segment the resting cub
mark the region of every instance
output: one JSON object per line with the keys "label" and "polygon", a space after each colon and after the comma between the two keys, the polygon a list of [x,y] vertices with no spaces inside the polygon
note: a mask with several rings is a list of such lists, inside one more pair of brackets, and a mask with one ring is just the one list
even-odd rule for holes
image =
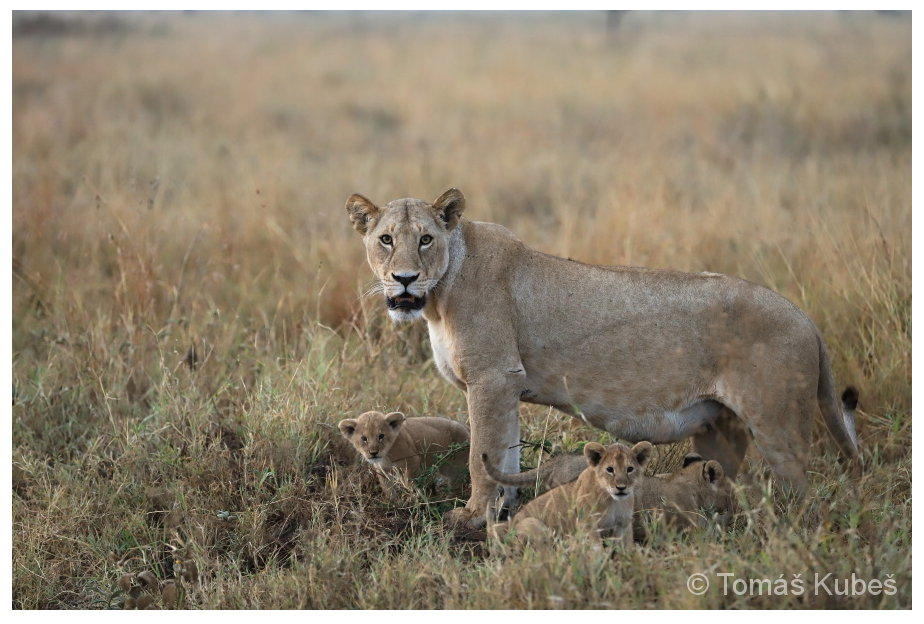
{"label": "resting cub", "polygon": [[[464,424],[446,418],[428,417],[407,418],[400,412],[385,414],[370,410],[355,419],[343,419],[338,426],[343,436],[351,442],[364,459],[377,469],[380,483],[387,494],[393,494],[393,477],[401,475],[413,479],[436,462],[440,454],[449,451],[452,446],[468,442],[470,438],[469,430]],[[453,487],[457,487],[467,470],[468,449],[462,449],[451,454],[439,467],[440,476]]]}
{"label": "resting cub", "polygon": [[[516,530],[518,543],[538,538],[549,532],[561,535],[573,532],[583,525],[599,537],[604,531],[609,531],[629,549],[633,545],[632,522],[636,481],[642,477],[653,446],[647,442],[641,442],[630,448],[617,442],[605,447],[598,443],[588,443],[584,448],[585,468],[577,479],[548,491],[525,506],[507,523],[491,524],[493,514],[488,514],[489,530],[494,539],[500,539],[510,530]],[[502,476],[483,453],[481,458],[488,476]]]}
{"label": "resting cub", "polygon": [[637,489],[635,501],[634,535],[636,539],[644,540],[648,533],[648,517],[652,512],[665,518],[666,523],[680,529],[687,529],[704,525],[709,518],[702,510],[717,514],[717,522],[724,527],[735,508],[735,495],[732,482],[726,477],[721,464],[714,460],[707,461],[694,452],[684,456],[683,466],[678,471],[645,478]]}

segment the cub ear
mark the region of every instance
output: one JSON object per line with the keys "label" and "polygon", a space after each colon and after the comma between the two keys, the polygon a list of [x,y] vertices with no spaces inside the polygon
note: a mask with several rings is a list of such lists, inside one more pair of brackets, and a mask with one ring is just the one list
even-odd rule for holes
{"label": "cub ear", "polygon": [[718,461],[712,460],[705,463],[703,470],[703,479],[710,483],[716,483],[724,477],[724,469]]}
{"label": "cub ear", "polygon": [[358,422],[354,419],[344,419],[339,422],[338,427],[341,433],[344,437],[348,439],[352,437],[355,432]]}
{"label": "cub ear", "polygon": [[432,207],[437,216],[446,224],[446,229],[451,230],[455,228],[461,215],[465,208],[466,201],[462,193],[458,189],[452,188],[445,192],[433,202]]}
{"label": "cub ear", "polygon": [[396,431],[401,427],[405,420],[404,414],[399,412],[392,412],[385,417],[385,421],[388,426],[392,429]]}
{"label": "cub ear", "polygon": [[696,463],[704,461],[703,457],[697,453],[689,453],[683,457],[682,469],[690,465]]}
{"label": "cub ear", "polygon": [[642,468],[644,468],[648,462],[651,456],[653,448],[652,443],[645,441],[637,443],[632,449],[632,452],[635,456],[637,461]]}
{"label": "cub ear", "polygon": [[372,203],[369,199],[359,194],[352,194],[346,202],[345,208],[354,227],[361,235],[365,236],[369,228],[370,221],[374,220],[378,216],[379,208]]}
{"label": "cub ear", "polygon": [[604,446],[595,442],[590,442],[584,446],[583,453],[587,461],[590,466],[597,466],[602,459],[606,451]]}

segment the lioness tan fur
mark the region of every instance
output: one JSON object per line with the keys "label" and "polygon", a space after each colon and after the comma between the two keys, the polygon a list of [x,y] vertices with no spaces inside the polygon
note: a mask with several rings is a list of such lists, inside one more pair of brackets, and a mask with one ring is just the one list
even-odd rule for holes
{"label": "lioness tan fur", "polygon": [[725,475],[722,465],[714,460],[707,461],[697,454],[691,453],[684,458],[683,467],[672,473],[665,473],[647,477],[636,486],[634,531],[635,539],[645,539],[651,519],[658,516],[668,525],[684,530],[705,525],[714,518],[718,525],[724,529],[735,509],[736,503],[733,483]]}
{"label": "lioness tan fur", "polygon": [[[374,410],[361,414],[358,419],[343,419],[338,425],[343,436],[350,441],[363,458],[377,469],[377,475],[384,491],[389,495],[393,494],[394,478],[401,476],[411,479],[418,477],[425,469],[433,465],[442,454],[451,450],[453,446],[467,442],[470,438],[469,429],[463,424],[446,418],[428,417],[407,418],[400,412],[385,414]],[[465,452],[457,450],[440,465],[439,472],[451,487],[457,487],[466,470],[467,460]]]}
{"label": "lioness tan fur", "polygon": [[[633,543],[632,521],[638,480],[643,479],[644,467],[650,457],[652,445],[643,441],[631,448],[619,443],[604,446],[598,443],[588,443],[584,448],[585,468],[576,480],[554,488],[525,505],[509,522],[494,524],[489,520],[491,537],[501,540],[508,531],[516,531],[518,543],[539,539],[546,534],[566,535],[584,528],[597,537],[608,531],[628,549]],[[489,474],[496,470],[486,455],[482,455],[482,462]]]}
{"label": "lioness tan fur", "polygon": [[[854,421],[843,413],[836,395],[829,356],[820,332],[808,316],[779,294],[747,281],[713,273],[692,274],[634,267],[600,267],[555,257],[528,248],[505,227],[461,218],[467,202],[461,192],[452,188],[431,203],[418,199],[399,199],[380,207],[361,195],[352,195],[345,204],[352,224],[363,237],[367,257],[394,321],[426,319],[436,366],[448,380],[466,392],[472,436],[471,457],[501,457],[500,469],[515,473],[519,464],[519,401],[553,406],[621,439],[666,444],[692,436],[694,449],[709,457],[711,447],[732,449],[739,464],[750,438],[785,486],[804,490],[815,406],[847,459],[858,457]],[[480,524],[495,490],[480,461],[471,464],[472,494],[465,508],[452,511],[448,521]],[[505,499],[515,501],[516,491],[509,487]]]}

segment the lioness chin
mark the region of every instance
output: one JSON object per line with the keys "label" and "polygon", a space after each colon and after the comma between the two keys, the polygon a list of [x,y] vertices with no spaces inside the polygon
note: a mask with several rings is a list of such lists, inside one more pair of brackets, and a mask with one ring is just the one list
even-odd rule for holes
{"label": "lioness chin", "polygon": [[[352,195],[345,204],[351,222],[363,238],[368,259],[392,318],[399,322],[426,319],[435,362],[442,375],[466,393],[472,434],[471,459],[484,453],[501,458],[501,470],[515,473],[519,464],[519,401],[552,406],[625,440],[667,443],[693,436],[693,448],[709,458],[717,448],[731,455],[720,462],[733,474],[751,439],[783,484],[801,491],[805,486],[815,408],[819,407],[828,429],[847,458],[858,458],[854,422],[840,410],[827,349],[815,324],[793,304],[775,292],[743,280],[711,273],[691,274],[634,267],[603,267],[557,258],[528,248],[505,227],[463,219],[466,202],[461,192],[452,188],[431,203],[418,199],[398,199],[380,207],[361,195]],[[494,489],[480,462],[471,461],[472,494],[465,508],[452,511],[448,521],[480,524]],[[515,488],[508,488],[506,500],[515,502]]]}

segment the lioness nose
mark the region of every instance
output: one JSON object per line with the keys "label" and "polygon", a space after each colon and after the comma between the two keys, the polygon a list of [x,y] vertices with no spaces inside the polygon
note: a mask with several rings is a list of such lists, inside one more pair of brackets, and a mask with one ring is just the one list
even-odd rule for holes
{"label": "lioness nose", "polygon": [[405,275],[392,273],[392,277],[397,281],[402,284],[405,288],[418,279],[419,274],[409,275]]}

